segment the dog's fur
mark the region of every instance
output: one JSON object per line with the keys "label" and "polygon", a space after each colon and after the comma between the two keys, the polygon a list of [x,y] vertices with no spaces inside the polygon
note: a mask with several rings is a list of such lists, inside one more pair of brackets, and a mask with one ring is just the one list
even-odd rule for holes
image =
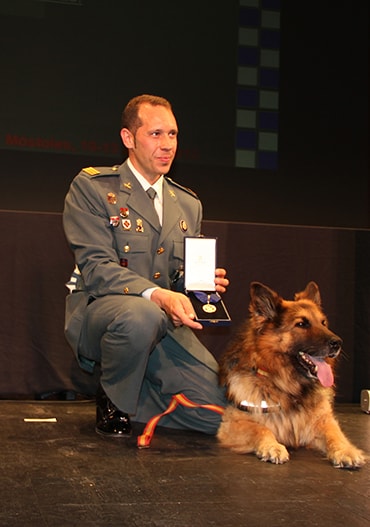
{"label": "dog's fur", "polygon": [[342,431],[333,411],[334,391],[334,379],[332,371],[342,347],[342,339],[329,330],[327,319],[321,307],[321,295],[316,282],[309,282],[304,291],[295,294],[294,300],[287,300],[262,283],[252,282],[250,286],[251,301],[249,307],[250,316],[220,360],[220,384],[225,386],[229,403],[225,410],[217,436],[221,445],[241,454],[254,452],[261,460],[279,464],[287,462],[289,458],[287,447],[296,448],[305,446],[323,452],[335,467],[354,469],[365,464],[365,454],[351,444]]}

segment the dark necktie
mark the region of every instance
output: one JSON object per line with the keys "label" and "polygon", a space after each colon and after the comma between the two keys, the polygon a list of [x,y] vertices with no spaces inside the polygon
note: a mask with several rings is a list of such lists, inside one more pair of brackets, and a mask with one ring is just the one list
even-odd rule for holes
{"label": "dark necktie", "polygon": [[154,205],[154,201],[156,194],[156,192],[154,188],[153,187],[149,187],[146,192],[147,192],[147,193],[149,197],[152,201],[153,203],[153,207]]}
{"label": "dark necktie", "polygon": [[157,195],[156,191],[153,187],[149,187],[146,191],[147,194],[151,201],[155,212],[159,220],[158,214],[155,207],[154,200],[156,195]]}

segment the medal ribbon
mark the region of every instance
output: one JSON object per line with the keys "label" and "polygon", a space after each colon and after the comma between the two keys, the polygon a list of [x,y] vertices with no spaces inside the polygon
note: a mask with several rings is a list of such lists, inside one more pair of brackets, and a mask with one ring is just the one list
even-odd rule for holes
{"label": "medal ribbon", "polygon": [[149,448],[156,427],[160,419],[164,416],[172,412],[176,409],[179,404],[186,407],[191,408],[205,408],[220,414],[221,416],[224,412],[224,408],[221,406],[213,404],[199,404],[195,403],[186,397],[183,393],[179,393],[172,396],[172,398],[168,407],[164,412],[155,416],[149,420],[145,427],[142,435],[138,436],[137,441],[137,446],[140,448]]}
{"label": "medal ribbon", "polygon": [[220,301],[221,297],[217,292],[209,294],[205,292],[201,291],[193,291],[193,293],[198,300],[203,303],[212,303],[212,304],[216,303]]}

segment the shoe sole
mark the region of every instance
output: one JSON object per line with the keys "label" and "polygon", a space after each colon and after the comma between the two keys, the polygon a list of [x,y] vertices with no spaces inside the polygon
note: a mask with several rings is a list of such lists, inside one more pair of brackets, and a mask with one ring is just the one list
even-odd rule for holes
{"label": "shoe sole", "polygon": [[100,430],[97,428],[95,428],[95,432],[101,436],[109,438],[120,439],[127,439],[131,437],[132,437],[132,432],[126,433],[110,433],[104,432]]}

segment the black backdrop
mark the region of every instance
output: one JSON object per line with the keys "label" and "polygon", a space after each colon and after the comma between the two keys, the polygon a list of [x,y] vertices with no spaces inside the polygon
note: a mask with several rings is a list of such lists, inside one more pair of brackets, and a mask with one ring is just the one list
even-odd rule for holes
{"label": "black backdrop", "polygon": [[[3,0],[0,4],[0,68],[2,80],[0,87],[0,198],[1,209],[62,211],[64,197],[71,179],[83,166],[120,163],[125,153],[117,146],[120,112],[130,96],[149,91],[166,96],[173,102],[180,128],[180,149],[172,176],[195,190],[203,199],[205,219],[369,228],[368,140],[368,2],[327,1],[315,0],[305,3],[285,0],[266,3],[281,7],[279,113],[279,169],[271,171],[234,168],[234,150],[239,0],[223,2],[190,0],[186,2],[139,0],[132,2],[84,0],[74,2]],[[24,135],[32,138],[45,137],[50,140],[50,149],[7,144],[7,138]],[[95,148],[102,144],[104,152]]]}
{"label": "black backdrop", "polygon": [[[329,318],[331,328],[344,339],[344,352],[340,357],[337,375],[337,401],[342,402],[358,402],[361,389],[369,389],[370,377],[370,279],[368,263],[370,258],[370,231],[350,229],[305,227],[204,221],[203,234],[218,237],[218,264],[227,268],[231,284],[224,298],[232,320],[231,327],[205,328],[197,335],[217,358],[222,354],[234,332],[247,316],[249,299],[249,283],[253,280],[264,282],[287,298],[292,298],[295,292],[303,289],[309,280],[314,280],[319,284],[324,307]],[[94,395],[98,375],[91,376],[81,371],[63,335],[64,317],[64,303],[67,292],[65,285],[73,268],[73,258],[65,241],[60,213],[47,213],[0,211],[0,230],[2,237],[2,272],[0,276],[0,355],[1,359],[0,378],[0,397],[39,396],[53,392],[73,391],[87,395]]]}

